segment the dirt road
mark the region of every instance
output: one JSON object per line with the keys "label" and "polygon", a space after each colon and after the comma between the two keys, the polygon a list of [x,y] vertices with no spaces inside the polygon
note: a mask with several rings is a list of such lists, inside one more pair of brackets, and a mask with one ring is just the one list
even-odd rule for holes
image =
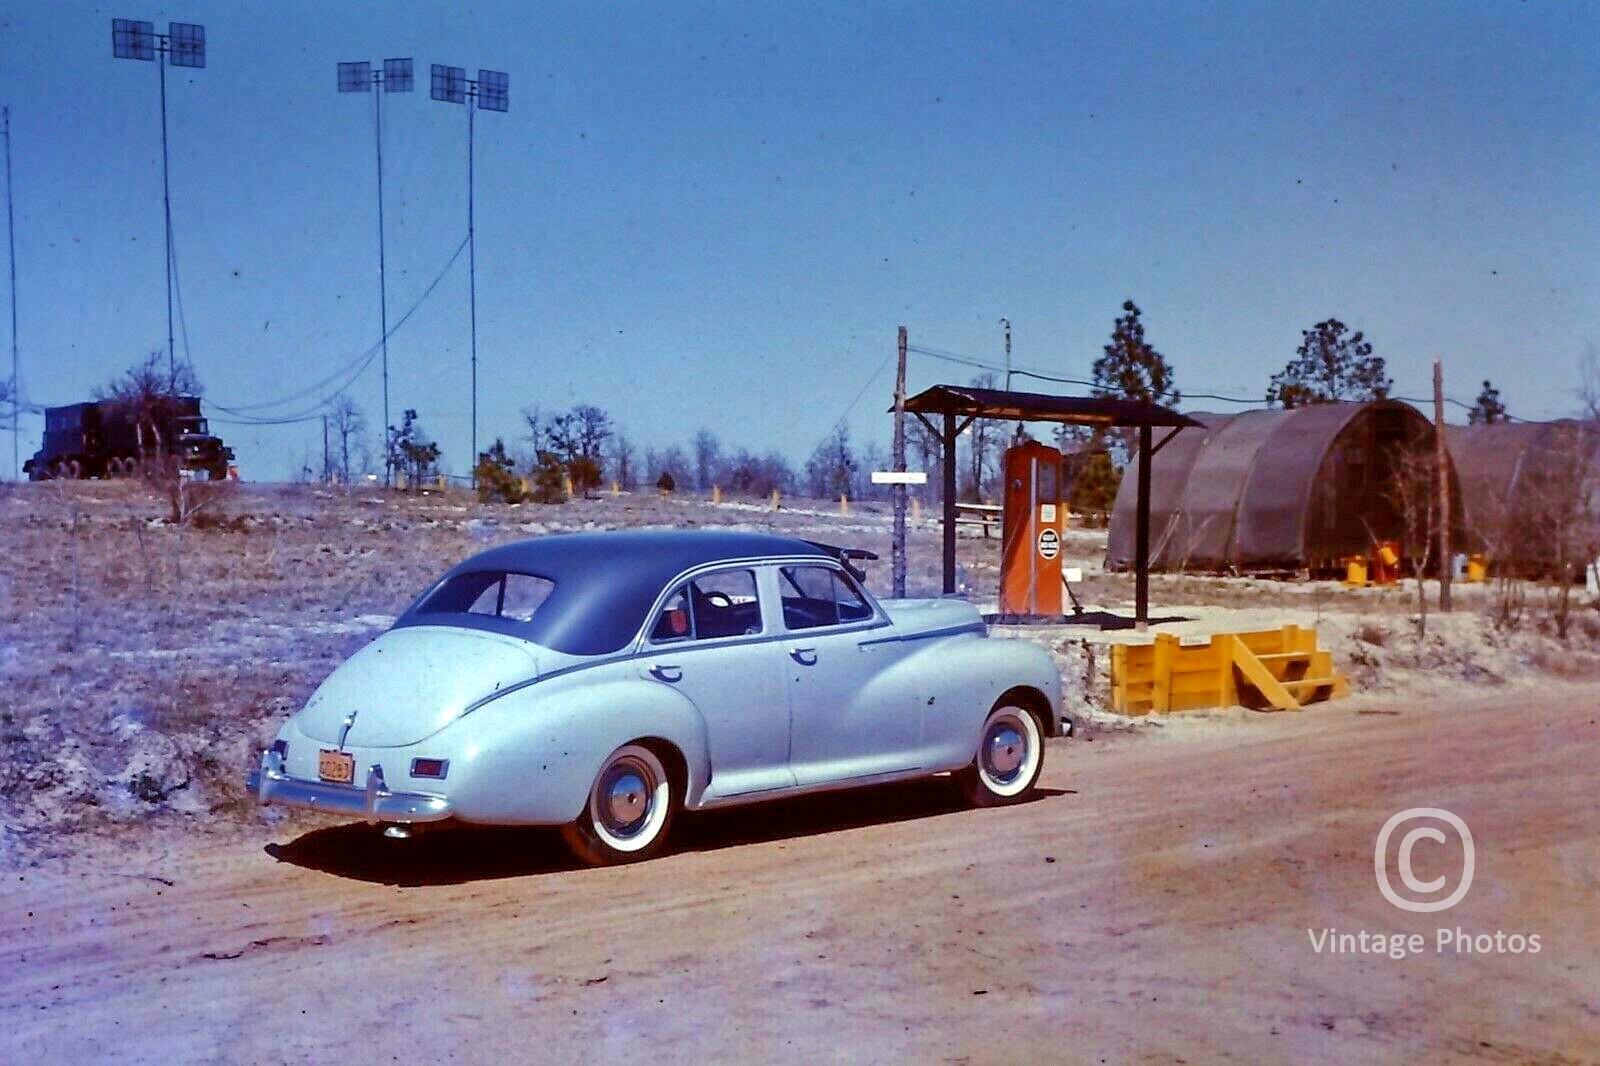
{"label": "dirt road", "polygon": [[[1043,799],[1008,811],[959,811],[942,787],[904,787],[706,817],[683,824],[683,850],[641,868],[572,869],[547,833],[448,833],[394,847],[352,827],[225,845],[179,841],[10,873],[0,898],[0,1061],[588,1061],[649,1056],[655,1061],[1446,1061],[1594,1061],[1600,1054],[1600,843],[1595,814],[1600,686],[1569,686],[1416,704],[1355,699],[1294,715],[1227,715],[1051,748]],[[1476,848],[1475,880],[1463,902],[1444,914],[1407,914],[1384,901],[1374,880],[1373,841],[1390,814],[1424,805],[1449,809],[1469,824]],[[1307,932],[1422,934],[1426,949],[1406,956],[1317,953]],[[1436,929],[1539,936],[1539,954],[1436,952]],[[1419,880],[1460,869],[1460,854],[1424,841],[1412,855]]]}

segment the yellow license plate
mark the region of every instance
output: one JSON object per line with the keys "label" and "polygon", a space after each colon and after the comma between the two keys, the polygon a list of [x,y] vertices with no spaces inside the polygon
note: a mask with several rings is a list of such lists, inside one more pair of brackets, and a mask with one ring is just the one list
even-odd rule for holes
{"label": "yellow license plate", "polygon": [[319,777],[324,781],[347,784],[354,783],[354,758],[351,754],[338,751],[322,750],[319,752],[318,765]]}

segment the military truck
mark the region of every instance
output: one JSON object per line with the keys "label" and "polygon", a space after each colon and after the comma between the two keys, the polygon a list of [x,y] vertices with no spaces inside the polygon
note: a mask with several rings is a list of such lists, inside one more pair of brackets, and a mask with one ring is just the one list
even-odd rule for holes
{"label": "military truck", "polygon": [[143,464],[169,455],[178,458],[180,469],[206,474],[215,481],[226,477],[235,453],[210,433],[197,396],[162,398],[157,409],[140,418],[134,405],[115,400],[103,400],[46,409],[43,445],[23,467],[31,480],[128,477],[138,474]]}

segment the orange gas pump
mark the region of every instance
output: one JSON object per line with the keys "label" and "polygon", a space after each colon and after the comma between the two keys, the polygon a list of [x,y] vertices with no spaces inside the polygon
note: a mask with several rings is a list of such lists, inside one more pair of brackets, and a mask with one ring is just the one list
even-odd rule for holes
{"label": "orange gas pump", "polygon": [[1058,449],[1029,439],[1008,449],[1004,454],[1003,551],[1001,567],[1000,614],[1022,616],[1059,616],[1063,614],[1062,533],[1066,524],[1066,508],[1062,500],[1062,456]]}

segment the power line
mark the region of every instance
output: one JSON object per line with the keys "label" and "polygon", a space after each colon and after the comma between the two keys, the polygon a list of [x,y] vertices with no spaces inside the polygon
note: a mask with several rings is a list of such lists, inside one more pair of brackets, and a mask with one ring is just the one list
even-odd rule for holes
{"label": "power line", "polygon": [[[1003,367],[979,357],[919,346],[909,346],[908,351],[943,361],[980,369],[998,372],[1003,371]],[[1205,399],[1264,408],[1272,406],[1265,398],[1244,398],[1209,392],[1195,392],[1183,391],[1183,399]],[[1011,375],[1058,383],[1093,388],[1099,387],[1096,382],[1059,376],[1013,367],[1010,371]],[[1396,395],[1388,398],[1417,405],[1431,404],[1431,399]],[[1445,402],[1468,411],[1475,409],[1476,404],[1445,396]],[[1509,421],[1539,421],[1526,419],[1506,413],[1505,418]]]}
{"label": "power line", "polygon": [[325,390],[334,382],[341,380],[345,382],[315,402],[317,409],[352,385],[369,366],[383,349],[384,343],[402,328],[436,289],[467,247],[468,239],[464,237],[451,257],[414,303],[389,329],[388,334],[318,381],[292,393],[270,401],[231,407],[216,402],[211,405],[216,409],[243,418],[255,419],[257,424],[274,424],[277,417],[283,417],[290,421],[302,421],[310,419],[287,416],[262,416],[258,419],[250,413],[276,407],[281,407]]}
{"label": "power line", "polygon": [[868,379],[833,425],[835,429],[846,421],[849,415],[860,401],[876,379],[880,376],[890,360],[896,356],[897,352],[891,351]]}

